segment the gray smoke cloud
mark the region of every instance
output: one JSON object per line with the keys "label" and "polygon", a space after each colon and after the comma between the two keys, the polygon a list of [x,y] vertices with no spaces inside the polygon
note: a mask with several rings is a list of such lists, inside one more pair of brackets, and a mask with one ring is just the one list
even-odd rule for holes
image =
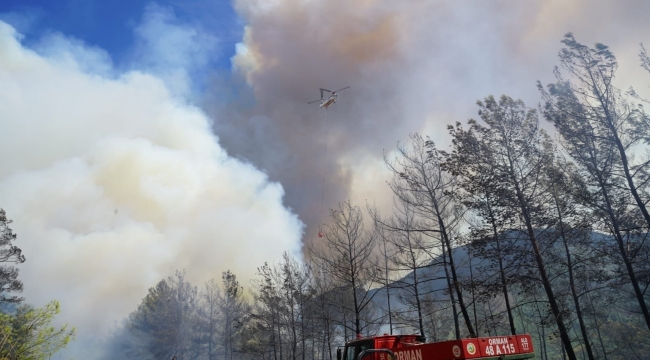
{"label": "gray smoke cloud", "polygon": [[[328,219],[321,209],[335,208],[338,202],[348,199],[361,206],[367,200],[388,208],[391,198],[384,183],[389,177],[381,160],[384,149],[389,151],[413,132],[422,132],[444,147],[448,144],[446,125],[475,116],[475,101],[491,94],[507,94],[524,100],[533,108],[540,101],[534,82],[550,83],[562,36],[570,30],[584,43],[602,42],[613,48],[621,63],[620,79],[638,83],[638,43],[647,39],[650,27],[643,15],[650,11],[650,3],[643,1],[510,1],[382,1],[236,0],[235,5],[246,26],[244,36],[233,59],[233,73],[215,78],[204,107],[217,118],[214,128],[226,149],[265,169],[271,178],[285,184],[288,205],[295,209],[307,226],[304,241],[308,243],[316,239],[317,227]],[[317,98],[319,87],[334,90],[348,85],[352,88],[340,93],[339,101],[326,112],[306,102]],[[324,180],[325,202],[320,204]]]}

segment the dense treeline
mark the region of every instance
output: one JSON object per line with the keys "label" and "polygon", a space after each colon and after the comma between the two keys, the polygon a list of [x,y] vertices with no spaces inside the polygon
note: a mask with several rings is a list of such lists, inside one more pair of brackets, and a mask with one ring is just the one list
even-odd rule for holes
{"label": "dense treeline", "polygon": [[[346,201],[331,213],[329,223],[322,228],[323,238],[307,250],[310,261],[302,261],[286,254],[279,264],[262,264],[247,296],[233,273],[225,272],[220,285],[212,279],[200,289],[188,283],[181,272],[157,284],[111,340],[111,357],[147,359],[333,359],[336,347],[359,334],[418,332],[433,341],[474,336],[531,333],[540,359],[650,359],[650,315],[648,309],[650,278],[650,215],[646,206],[650,199],[650,118],[641,105],[646,101],[633,90],[623,92],[613,84],[618,64],[608,47],[597,43],[593,48],[580,44],[569,33],[564,40],[554,84],[538,85],[543,101],[539,111],[505,95],[497,99],[491,96],[478,102],[479,118],[447,127],[453,144],[448,150],[439,149],[430,139],[416,134],[384,158],[394,177],[388,184],[394,195],[394,207],[388,217],[372,206],[363,209]],[[650,60],[642,46],[640,56],[643,69],[650,71]],[[542,118],[557,131],[557,141],[543,129]]]}

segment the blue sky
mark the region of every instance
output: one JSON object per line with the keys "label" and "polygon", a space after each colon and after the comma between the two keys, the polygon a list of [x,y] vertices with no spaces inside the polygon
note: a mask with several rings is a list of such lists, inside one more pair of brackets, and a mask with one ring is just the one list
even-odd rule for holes
{"label": "blue sky", "polygon": [[[79,39],[88,45],[96,46],[108,52],[115,64],[119,65],[127,61],[134,46],[135,35],[134,31],[141,22],[146,7],[153,3],[148,0],[113,0],[109,1],[91,0],[5,0],[0,2],[0,18],[13,26],[24,35],[23,43],[28,46],[36,42],[45,34],[56,32]],[[209,33],[218,40],[218,49],[210,59],[210,64],[218,68],[228,68],[237,42],[241,41],[242,26],[229,0],[162,0],[154,3],[174,13],[176,24],[189,26]]]}

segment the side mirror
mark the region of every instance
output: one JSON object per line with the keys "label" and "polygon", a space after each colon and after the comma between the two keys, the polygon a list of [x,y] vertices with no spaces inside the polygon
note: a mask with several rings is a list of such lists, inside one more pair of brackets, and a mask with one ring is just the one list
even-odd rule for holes
{"label": "side mirror", "polygon": [[337,359],[337,360],[341,360],[342,358],[342,351],[339,347],[337,350],[337,355],[336,353]]}

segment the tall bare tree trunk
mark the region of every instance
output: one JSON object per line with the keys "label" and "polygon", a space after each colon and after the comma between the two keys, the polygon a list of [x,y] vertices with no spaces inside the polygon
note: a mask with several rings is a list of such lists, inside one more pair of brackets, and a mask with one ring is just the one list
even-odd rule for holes
{"label": "tall bare tree trunk", "polygon": [[509,295],[507,289],[507,285],[505,273],[503,263],[503,258],[500,244],[499,235],[497,229],[496,221],[492,212],[491,206],[488,203],[488,208],[489,220],[492,226],[494,239],[497,247],[497,254],[501,283],[502,291],[505,301],[511,333],[512,335],[516,335],[516,330],[512,313],[512,309],[510,304]]}
{"label": "tall bare tree trunk", "polygon": [[456,308],[456,304],[453,287],[452,286],[452,280],[447,267],[447,251],[444,245],[442,249],[443,251],[443,266],[449,294],[452,307],[453,315],[455,330],[455,336],[456,340],[461,339],[458,317],[458,313]]}
{"label": "tall bare tree trunk", "polygon": [[454,263],[453,252],[448,232],[440,210],[435,192],[431,191],[430,193],[432,204],[433,204],[443,242],[443,246],[446,247],[448,255],[450,269],[452,277],[452,282],[453,288],[457,295],[459,306],[469,333],[469,337],[476,338],[476,333],[474,329],[464,301],[462,292],[456,271],[456,267]]}
{"label": "tall bare tree trunk", "polygon": [[578,360],[573,350],[566,326],[564,324],[564,320],[552,288],[538,244],[526,203],[517,183],[515,181],[515,188],[522,212],[528,234],[528,236],[532,246],[535,258],[542,282],[545,291],[559,330],[562,342],[565,346],[569,360]]}
{"label": "tall bare tree trunk", "polygon": [[589,360],[594,360],[594,356],[592,350],[591,345],[584,320],[578,295],[576,290],[572,259],[564,229],[564,225],[561,212],[557,204],[558,199],[556,197],[555,201],[558,214],[560,229],[560,234],[564,247],[567,260],[567,264],[570,290],[576,311],[576,315],[578,319],[581,332]]}

